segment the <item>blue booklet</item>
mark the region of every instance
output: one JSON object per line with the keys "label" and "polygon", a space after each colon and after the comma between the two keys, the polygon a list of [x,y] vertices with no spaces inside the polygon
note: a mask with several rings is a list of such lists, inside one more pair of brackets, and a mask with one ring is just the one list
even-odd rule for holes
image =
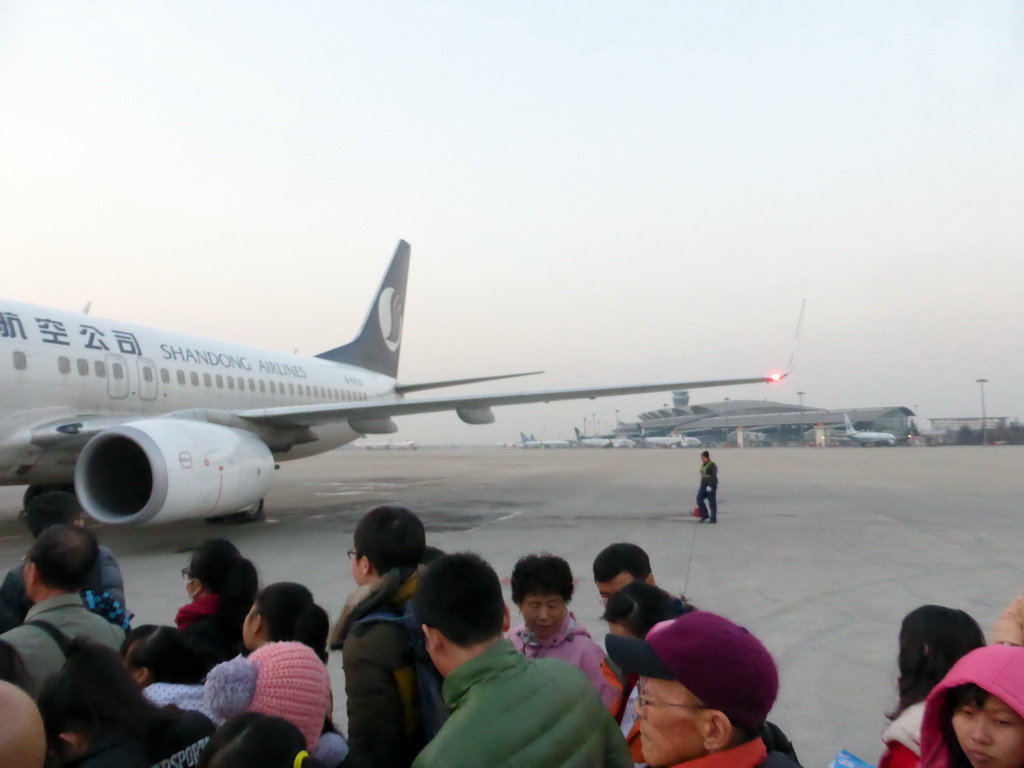
{"label": "blue booklet", "polygon": [[846,750],[840,751],[832,762],[830,768],[876,768]]}

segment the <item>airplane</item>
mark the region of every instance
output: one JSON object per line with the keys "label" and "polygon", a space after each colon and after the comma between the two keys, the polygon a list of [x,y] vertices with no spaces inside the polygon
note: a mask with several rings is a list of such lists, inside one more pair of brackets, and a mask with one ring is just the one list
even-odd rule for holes
{"label": "airplane", "polygon": [[520,432],[520,442],[518,446],[525,449],[567,448],[573,447],[573,444],[568,441],[555,441],[539,440],[534,436],[527,437],[524,433]]}
{"label": "airplane", "polygon": [[599,448],[630,448],[635,447],[636,443],[632,440],[627,438],[610,438],[584,437],[578,428],[574,427],[577,445],[582,447]]}
{"label": "airplane", "polygon": [[700,447],[702,443],[698,438],[677,435],[659,436],[647,436],[641,427],[641,434],[636,443],[642,447],[674,448],[693,447]]}
{"label": "airplane", "polygon": [[378,450],[416,450],[417,446],[414,441],[390,442],[386,443],[363,443],[360,447],[365,450],[377,451]]}
{"label": "airplane", "polygon": [[894,434],[885,432],[877,432],[861,431],[855,430],[848,416],[844,413],[845,433],[847,438],[854,440],[864,446],[872,444],[878,446],[895,446],[897,438]]}
{"label": "airplane", "polygon": [[486,394],[407,397],[428,390],[527,375],[509,374],[407,384],[398,379],[410,245],[400,241],[357,337],[349,343],[308,357],[210,339],[31,304],[0,300],[0,485],[26,485],[25,504],[42,491],[74,492],[86,513],[100,522],[122,525],[229,516],[251,521],[262,518],[264,499],[279,463],[323,453],[362,437],[396,433],[395,416],[453,410],[465,424],[493,424],[493,408],[498,406],[781,381],[794,368],[800,323],[788,371],[767,376]]}
{"label": "airplane", "polygon": [[661,437],[645,436],[640,438],[642,445],[649,447],[672,448],[695,447],[700,447],[702,444],[698,438],[685,436],[665,436]]}

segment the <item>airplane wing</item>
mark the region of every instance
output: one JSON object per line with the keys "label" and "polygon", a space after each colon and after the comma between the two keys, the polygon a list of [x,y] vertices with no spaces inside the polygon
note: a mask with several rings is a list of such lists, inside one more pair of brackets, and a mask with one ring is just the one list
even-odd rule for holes
{"label": "airplane wing", "polygon": [[366,402],[273,407],[236,411],[234,415],[256,424],[283,427],[307,427],[348,420],[353,420],[365,424],[373,420],[384,420],[397,416],[455,410],[462,420],[472,424],[484,424],[493,422],[492,407],[499,406],[581,399],[586,399],[677,390],[729,386],[780,381],[786,374],[774,374],[764,377],[702,381],[687,381],[652,384],[549,390],[490,395],[477,395],[419,399],[400,399]]}

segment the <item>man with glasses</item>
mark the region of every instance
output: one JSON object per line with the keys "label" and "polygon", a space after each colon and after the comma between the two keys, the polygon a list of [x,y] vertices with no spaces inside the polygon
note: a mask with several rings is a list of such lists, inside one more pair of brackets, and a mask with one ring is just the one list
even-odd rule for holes
{"label": "man with glasses", "polygon": [[419,567],[425,555],[425,532],[421,520],[405,507],[386,505],[371,510],[359,522],[353,534],[353,547],[347,551],[352,577],[359,589],[350,597],[330,636],[331,650],[341,649],[347,702],[349,754],[345,765],[354,768],[408,768],[428,737],[421,719],[421,700],[413,639],[402,617],[408,613],[419,584]]}
{"label": "man with glasses", "polygon": [[[26,507],[26,521],[33,537],[37,537],[47,528],[57,525],[84,526],[83,512],[73,494],[59,491],[51,491],[36,496]],[[22,624],[32,605],[25,591],[24,564],[20,563],[9,571],[0,586],[0,634]],[[123,607],[125,603],[123,579],[117,562],[109,549],[100,544],[96,561],[86,578],[83,589],[92,590],[96,595],[106,593]]]}
{"label": "man with glasses", "polygon": [[636,706],[645,761],[656,768],[670,768],[686,764],[687,768],[793,768],[798,765],[784,752],[771,751],[761,736],[778,691],[778,670],[769,652],[751,633],[719,615],[697,610],[673,620],[654,625],[644,640],[610,635],[605,640],[610,657],[624,669],[640,676],[640,690]]}
{"label": "man with glasses", "polygon": [[24,573],[27,595],[33,604],[23,624],[0,635],[0,639],[10,644],[20,655],[35,690],[39,690],[49,677],[58,672],[64,666],[66,641],[78,637],[84,637],[113,650],[118,651],[126,635],[122,629],[86,608],[79,593],[98,556],[98,546],[94,535],[88,529],[59,525],[47,528],[33,542],[26,555]]}

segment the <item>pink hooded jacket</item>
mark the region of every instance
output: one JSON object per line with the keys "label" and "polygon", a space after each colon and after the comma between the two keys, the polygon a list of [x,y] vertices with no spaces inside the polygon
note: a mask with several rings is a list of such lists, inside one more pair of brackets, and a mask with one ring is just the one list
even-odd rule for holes
{"label": "pink hooded jacket", "polygon": [[992,645],[974,650],[960,659],[941,682],[932,690],[927,700],[921,734],[921,759],[923,768],[947,768],[950,764],[950,753],[942,739],[941,726],[942,708],[950,689],[966,684],[973,683],[1006,702],[1015,712],[1024,717],[1024,648],[998,645]]}
{"label": "pink hooded jacket", "polygon": [[524,624],[512,628],[507,635],[518,651],[530,658],[550,658],[561,659],[579,668],[586,674],[608,709],[618,701],[618,694],[606,678],[602,670],[602,663],[605,657],[604,651],[591,637],[588,631],[578,623],[571,612],[567,612],[566,618],[560,630],[549,639],[543,641],[537,640]]}

